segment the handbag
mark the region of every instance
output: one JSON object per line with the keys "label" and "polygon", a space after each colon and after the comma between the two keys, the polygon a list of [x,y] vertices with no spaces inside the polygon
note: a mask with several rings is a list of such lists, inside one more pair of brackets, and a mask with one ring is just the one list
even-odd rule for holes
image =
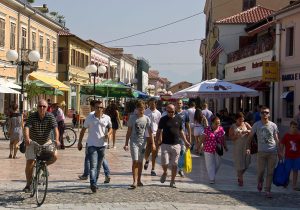
{"label": "handbag", "polygon": [[216,146],[216,152],[219,156],[223,156],[223,146],[219,143],[217,143]]}
{"label": "handbag", "polygon": [[258,151],[258,144],[257,137],[256,133],[255,133],[253,138],[250,143],[250,154],[256,154]]}
{"label": "handbag", "polygon": [[277,186],[287,186],[289,182],[289,178],[290,172],[286,167],[286,165],[284,161],[282,160],[280,160],[277,165],[275,169],[274,168],[273,179],[273,184]]}
{"label": "handbag", "polygon": [[189,173],[192,171],[192,159],[190,149],[187,149],[184,156],[184,165],[183,170],[186,171],[184,172],[188,174]]}
{"label": "handbag", "polygon": [[21,153],[25,153],[26,149],[26,146],[24,138],[23,140],[19,146],[19,150]]}

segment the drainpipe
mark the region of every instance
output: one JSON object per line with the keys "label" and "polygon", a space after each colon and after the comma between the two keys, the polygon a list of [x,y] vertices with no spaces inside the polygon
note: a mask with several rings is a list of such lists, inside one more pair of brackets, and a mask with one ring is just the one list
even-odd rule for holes
{"label": "drainpipe", "polygon": [[[274,113],[273,116],[273,120],[276,124],[279,118],[282,118],[282,101],[279,96],[281,91],[280,90],[280,83],[281,85],[280,78],[279,78],[279,81],[274,84],[276,84],[274,88],[273,87],[274,93],[272,93],[274,97],[272,99],[272,104],[275,105],[271,108],[273,108],[272,113]],[[279,77],[280,77],[280,55],[281,37],[281,23],[277,22],[276,25],[276,34],[275,53],[275,58],[279,65]],[[279,101],[279,103],[274,103],[275,101]],[[276,93],[278,94],[275,94]]]}

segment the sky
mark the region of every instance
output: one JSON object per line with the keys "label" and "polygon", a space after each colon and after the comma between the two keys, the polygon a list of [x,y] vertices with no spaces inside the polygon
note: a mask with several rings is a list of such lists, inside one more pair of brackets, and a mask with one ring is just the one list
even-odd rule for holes
{"label": "sky", "polygon": [[[150,69],[159,70],[161,77],[166,77],[171,81],[173,85],[179,82],[184,81],[195,83],[201,81],[202,73],[202,60],[199,54],[200,40],[173,44],[137,47],[128,47],[134,45],[154,44],[199,39],[203,39],[205,35],[205,15],[202,13],[204,8],[205,0],[86,0],[82,1],[78,0],[35,0],[34,6],[39,6],[46,3],[50,12],[54,11],[65,17],[66,23],[66,27],[70,29],[70,32],[85,40],[91,39],[108,47],[123,47],[125,53],[131,54],[135,57],[142,57],[149,61]],[[110,42],[109,41],[146,31],[150,29],[162,26],[193,15],[201,12],[201,14],[165,27],[140,35],[118,41]]]}

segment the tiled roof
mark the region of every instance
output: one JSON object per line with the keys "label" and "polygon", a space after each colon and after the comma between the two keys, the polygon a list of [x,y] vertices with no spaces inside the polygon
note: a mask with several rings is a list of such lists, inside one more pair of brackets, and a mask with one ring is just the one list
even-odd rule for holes
{"label": "tiled roof", "polygon": [[258,5],[259,6],[254,7],[242,12],[232,16],[221,19],[216,21],[216,23],[221,24],[248,24],[257,22],[269,16],[274,13],[274,11],[263,7]]}

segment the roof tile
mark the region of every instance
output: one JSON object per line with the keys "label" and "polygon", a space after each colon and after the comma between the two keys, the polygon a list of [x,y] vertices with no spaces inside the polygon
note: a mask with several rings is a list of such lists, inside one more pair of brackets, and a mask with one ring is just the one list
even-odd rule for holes
{"label": "roof tile", "polygon": [[242,12],[232,16],[221,19],[216,21],[216,23],[221,24],[246,24],[255,23],[269,16],[274,13],[274,11],[263,7],[258,5],[259,6],[254,7]]}

